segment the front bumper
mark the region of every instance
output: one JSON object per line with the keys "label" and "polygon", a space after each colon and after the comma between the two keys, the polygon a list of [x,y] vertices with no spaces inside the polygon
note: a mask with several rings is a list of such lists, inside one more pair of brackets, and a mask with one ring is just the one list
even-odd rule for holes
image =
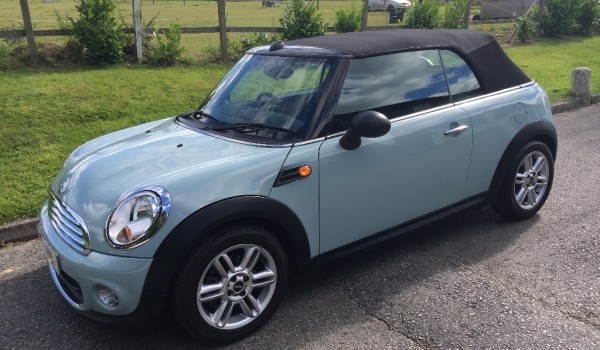
{"label": "front bumper", "polygon": [[[94,312],[107,315],[126,315],[135,311],[140,303],[143,287],[152,259],[124,257],[109,255],[92,251],[87,256],[76,251],[57,235],[49,220],[47,203],[43,205],[40,215],[39,234],[42,239],[42,247],[46,252],[49,258],[50,273],[53,280],[60,293],[70,306],[81,312]],[[112,290],[117,297],[119,304],[115,307],[110,307],[103,303],[98,294],[98,289],[102,285]]]}

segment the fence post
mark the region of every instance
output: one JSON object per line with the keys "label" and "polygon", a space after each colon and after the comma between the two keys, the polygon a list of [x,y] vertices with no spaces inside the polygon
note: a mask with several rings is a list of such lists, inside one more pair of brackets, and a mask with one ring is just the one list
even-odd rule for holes
{"label": "fence post", "polygon": [[472,4],[472,0],[468,0],[463,18],[464,24],[464,28],[467,29],[468,29],[469,25],[471,8]]}
{"label": "fence post", "polygon": [[133,17],[134,31],[135,39],[136,55],[138,63],[142,62],[142,44],[141,21],[141,9],[140,4],[141,6],[140,0],[132,0],[133,12]]}
{"label": "fence post", "polygon": [[365,31],[367,27],[368,11],[368,0],[364,0],[362,16],[361,21],[361,31]]}
{"label": "fence post", "polygon": [[543,20],[544,14],[544,2],[543,0],[539,0],[538,3],[538,12],[536,20],[537,21],[536,30],[536,37],[540,37],[541,35],[541,24]]}
{"label": "fence post", "polygon": [[228,62],[228,46],[226,30],[226,23],[225,4],[225,0],[218,0],[218,16],[220,40],[221,58],[223,62]]}
{"label": "fence post", "polygon": [[37,53],[30,14],[27,0],[20,0],[21,9],[27,41],[28,45],[29,53],[32,57],[35,57]]}

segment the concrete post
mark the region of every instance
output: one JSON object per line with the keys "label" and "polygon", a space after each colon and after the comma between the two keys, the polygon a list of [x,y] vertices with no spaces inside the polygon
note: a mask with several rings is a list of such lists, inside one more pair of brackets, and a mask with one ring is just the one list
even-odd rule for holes
{"label": "concrete post", "polygon": [[572,73],[572,90],[576,98],[580,99],[582,101],[587,105],[591,104],[590,103],[591,91],[591,69],[586,67],[580,67],[574,69]]}

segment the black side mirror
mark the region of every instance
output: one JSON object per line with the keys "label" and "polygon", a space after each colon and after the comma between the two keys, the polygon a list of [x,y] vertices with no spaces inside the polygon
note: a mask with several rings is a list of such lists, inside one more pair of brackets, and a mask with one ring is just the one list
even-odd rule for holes
{"label": "black side mirror", "polygon": [[373,138],[383,136],[390,130],[391,126],[389,119],[384,114],[373,111],[364,111],[357,114],[352,120],[349,128],[339,141],[341,147],[347,150],[353,150],[357,148],[361,145],[361,137]]}

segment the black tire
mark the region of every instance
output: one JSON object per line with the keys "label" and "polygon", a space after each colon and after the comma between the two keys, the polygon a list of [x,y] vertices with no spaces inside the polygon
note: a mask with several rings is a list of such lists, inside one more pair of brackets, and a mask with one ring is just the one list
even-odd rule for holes
{"label": "black tire", "polygon": [[515,157],[509,164],[507,171],[496,200],[492,205],[494,209],[506,219],[515,220],[520,220],[529,218],[533,216],[541,209],[549,195],[552,186],[554,174],[554,160],[551,152],[547,145],[539,141],[532,141],[525,145],[517,152]]}
{"label": "black tire", "polygon": [[[228,343],[244,338],[256,331],[271,317],[281,300],[289,277],[288,261],[283,247],[273,235],[262,227],[254,226],[234,226],[217,231],[209,240],[202,242],[186,261],[179,272],[170,297],[173,314],[183,327],[194,336],[215,343]],[[219,287],[214,290],[205,287]],[[219,315],[226,315],[229,310],[230,317]],[[198,300],[202,296],[204,301]]]}

